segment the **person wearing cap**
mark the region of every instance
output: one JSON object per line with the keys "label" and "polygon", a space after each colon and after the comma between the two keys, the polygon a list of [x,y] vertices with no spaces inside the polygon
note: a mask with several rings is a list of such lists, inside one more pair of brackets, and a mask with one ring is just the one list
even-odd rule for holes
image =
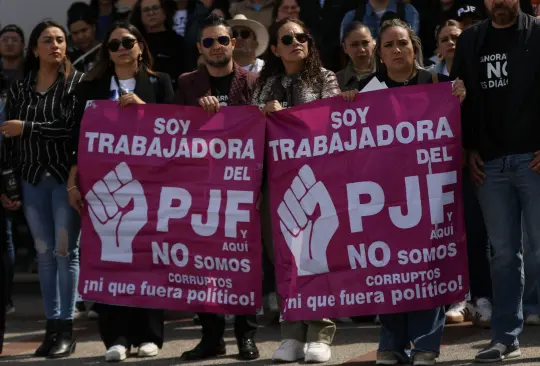
{"label": "person wearing cap", "polygon": [[464,6],[460,7],[457,11],[457,15],[456,19],[460,22],[462,30],[464,30],[480,22],[485,19],[485,17],[479,7],[473,5],[469,5],[465,4]]}
{"label": "person wearing cap", "polygon": [[244,15],[240,14],[235,16],[232,20],[228,21],[233,31],[233,36],[236,40],[233,56],[234,61],[248,71],[259,73],[264,65],[264,61],[257,58],[265,52],[268,46],[269,36],[266,27],[260,23],[256,21],[248,19]]}
{"label": "person wearing cap", "polygon": [[9,24],[0,30],[0,52],[2,64],[2,68],[7,88],[14,81],[22,79],[24,76],[23,62],[25,41],[24,34],[21,28],[13,24]]}
{"label": "person wearing cap", "polygon": [[74,2],[68,10],[67,14],[68,18],[67,22],[74,48],[69,53],[69,57],[74,67],[81,72],[86,72],[90,71],[96,61],[96,57],[100,48],[100,43],[96,37],[96,19],[93,18],[90,6],[82,2]]}

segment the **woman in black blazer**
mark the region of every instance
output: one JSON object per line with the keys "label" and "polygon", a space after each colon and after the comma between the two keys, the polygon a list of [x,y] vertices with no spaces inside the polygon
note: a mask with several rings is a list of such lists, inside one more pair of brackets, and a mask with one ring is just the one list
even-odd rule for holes
{"label": "woman in black blazer", "polygon": [[[169,75],[151,71],[151,56],[140,32],[132,25],[116,22],[103,40],[98,61],[92,70],[79,85],[77,91],[77,108],[75,115],[76,128],[73,137],[73,158],[68,185],[69,202],[79,213],[83,202],[78,188],[77,154],[80,126],[87,100],[117,100],[120,108],[129,107],[130,104],[166,104],[172,101],[174,94]],[[95,304],[95,309],[99,315],[99,329],[101,337],[107,349],[105,356],[106,361],[123,361],[129,353],[131,347],[138,347],[138,357],[151,357],[156,356],[163,344],[164,332],[163,320],[164,314],[163,310]],[[126,121],[126,129],[130,128],[129,121]]]}

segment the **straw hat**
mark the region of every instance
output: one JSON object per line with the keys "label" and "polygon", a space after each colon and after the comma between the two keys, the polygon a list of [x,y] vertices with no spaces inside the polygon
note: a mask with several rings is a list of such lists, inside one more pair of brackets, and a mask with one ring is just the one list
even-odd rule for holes
{"label": "straw hat", "polygon": [[266,50],[268,46],[269,42],[269,34],[265,26],[258,22],[253,20],[248,19],[242,14],[238,14],[232,19],[226,22],[231,27],[244,27],[250,29],[255,35],[256,39],[258,43],[258,46],[255,52],[257,58],[258,57],[263,54]]}

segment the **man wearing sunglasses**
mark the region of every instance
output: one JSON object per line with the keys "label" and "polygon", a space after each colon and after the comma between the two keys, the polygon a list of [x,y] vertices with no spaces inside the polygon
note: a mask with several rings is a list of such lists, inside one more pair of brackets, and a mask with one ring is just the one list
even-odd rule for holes
{"label": "man wearing sunglasses", "polygon": [[233,53],[233,57],[234,61],[248,71],[259,73],[264,65],[264,61],[258,58],[261,55],[266,51],[269,41],[269,35],[267,29],[261,23],[248,19],[240,13],[227,23],[233,28],[233,37],[236,41],[235,47]]}
{"label": "man wearing sunglasses", "polygon": [[[257,74],[247,71],[233,61],[232,57],[236,42],[233,36],[233,31],[223,18],[212,14],[202,22],[197,47],[204,61],[198,70],[190,73],[184,74],[179,78],[175,102],[180,105],[195,106],[202,106],[207,112],[216,113],[223,106],[231,106],[250,105],[254,88],[257,78]],[[223,337],[225,326],[225,318],[222,314],[197,313],[202,327],[202,341],[192,350],[186,352],[181,356],[186,360],[200,360],[218,356],[226,353]],[[259,358],[259,352],[253,339],[257,328],[257,322],[256,315],[235,316],[234,332],[237,339],[240,359],[251,360]]]}

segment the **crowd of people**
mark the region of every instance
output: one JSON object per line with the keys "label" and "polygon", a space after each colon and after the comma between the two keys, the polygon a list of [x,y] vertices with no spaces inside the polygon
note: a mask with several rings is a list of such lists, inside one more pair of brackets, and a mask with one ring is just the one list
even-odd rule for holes
{"label": "crowd of people", "polygon": [[[23,211],[33,238],[46,320],[45,338],[34,356],[56,358],[69,357],[76,349],[73,324],[78,305],[80,211],[84,205],[79,191],[77,152],[81,122],[87,100],[116,100],[121,108],[134,104],[156,103],[199,106],[214,114],[223,106],[258,105],[264,114],[338,95],[352,102],[374,76],[390,88],[453,81],[453,94],[461,100],[464,156],[463,194],[471,295],[459,303],[415,312],[378,315],[381,332],[376,364],[389,365],[411,362],[415,365],[434,365],[439,354],[444,324],[471,321],[479,327],[494,329],[491,344],[476,355],[476,362],[489,363],[520,356],[518,337],[524,324],[540,325],[537,266],[540,262],[540,235],[534,222],[540,215],[540,124],[534,121],[540,113],[540,74],[536,74],[540,59],[540,11],[527,0],[450,0],[430,1],[400,0],[230,0],[92,0],[90,4],[75,1],[67,11],[67,30],[51,19],[38,24],[27,39],[18,25],[9,24],[0,29],[1,89],[0,111],[1,165],[3,183],[0,249],[4,259],[0,311],[0,336],[4,331],[5,315],[16,311],[11,297],[16,247],[12,230],[14,214]],[[164,310],[94,304],[89,308],[98,323],[107,361],[123,361],[135,347],[139,357],[155,357],[164,344]],[[336,330],[335,321],[362,321],[366,318],[281,321],[281,344],[271,357],[276,361],[326,362],[331,359],[331,346]],[[256,343],[257,317],[253,315],[226,316],[199,312],[196,318],[202,328],[201,343],[181,356],[190,361],[225,355],[224,332],[226,321],[233,318],[240,359],[250,360],[260,358]],[[267,181],[262,186],[263,293],[277,310]],[[6,177],[19,182],[20,194],[6,188]]]}

